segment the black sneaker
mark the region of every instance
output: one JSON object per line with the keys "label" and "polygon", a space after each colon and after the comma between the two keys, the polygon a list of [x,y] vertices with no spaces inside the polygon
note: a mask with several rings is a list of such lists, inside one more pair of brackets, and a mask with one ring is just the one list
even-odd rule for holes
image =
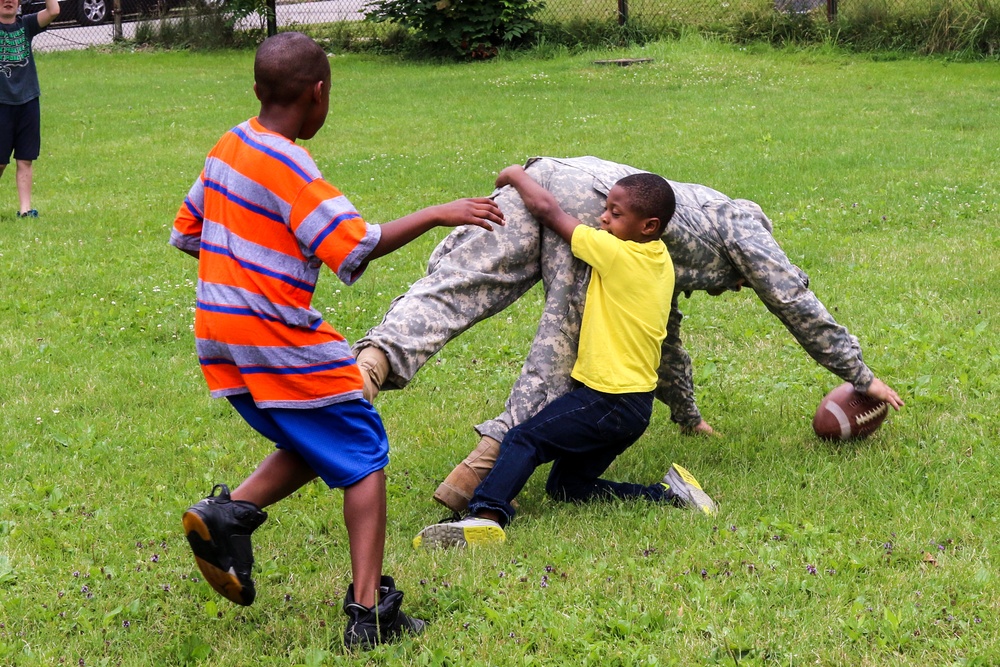
{"label": "black sneaker", "polygon": [[248,501],[232,501],[228,487],[224,484],[219,484],[212,488],[212,494],[187,510],[182,519],[187,539],[193,551],[197,565],[205,578],[216,592],[235,603],[246,606],[251,605],[255,597],[254,581],[250,578],[253,561],[250,534],[267,519],[267,514]]}
{"label": "black sneaker", "polygon": [[392,577],[382,576],[376,606],[369,608],[355,602],[353,583],[349,586],[344,603],[344,611],[349,618],[344,634],[345,646],[369,648],[378,644],[396,641],[405,633],[417,635],[422,633],[426,625],[425,621],[408,616],[401,611],[403,592],[396,589]]}

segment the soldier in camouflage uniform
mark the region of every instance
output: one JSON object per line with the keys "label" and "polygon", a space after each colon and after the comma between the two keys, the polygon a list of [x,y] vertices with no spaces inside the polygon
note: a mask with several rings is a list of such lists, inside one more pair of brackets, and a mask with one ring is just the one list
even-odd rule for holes
{"label": "soldier in camouflage uniform", "polygon": [[[478,447],[452,472],[435,493],[435,499],[460,513],[477,485],[492,466],[501,441],[509,428],[528,419],[553,399],[569,391],[590,267],[573,258],[568,244],[532,219],[512,186],[493,193],[507,223],[490,234],[477,227],[457,228],[431,254],[427,275],[394,301],[384,319],[354,345],[371,400],[380,388],[402,388],[443,344],[478,322],[505,309],[541,278],[546,290],[544,310],[529,354],[501,415],[475,427],[482,439]],[[670,182],[677,199],[676,211],[663,234],[676,270],[675,287],[655,396],[670,408],[672,420],[688,433],[713,433],[695,404],[691,359],[681,344],[679,294],[702,289],[713,295],[750,286],[815,360],[859,390],[899,408],[903,401],[864,364],[858,340],[834,319],[808,287],[808,277],[788,259],[771,235],[771,224],[758,205],[748,200],[734,200],[703,185]],[[554,195],[568,214],[596,228],[609,189],[622,177],[641,170],[591,157],[567,159],[535,158],[526,163],[527,172]]]}

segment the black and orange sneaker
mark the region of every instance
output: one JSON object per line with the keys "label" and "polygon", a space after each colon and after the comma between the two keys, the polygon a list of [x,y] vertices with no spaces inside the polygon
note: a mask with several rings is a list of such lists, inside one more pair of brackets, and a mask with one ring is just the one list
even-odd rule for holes
{"label": "black and orange sneaker", "polygon": [[343,608],[348,617],[348,622],[344,632],[344,644],[351,649],[357,647],[367,649],[379,644],[397,641],[407,634],[418,635],[422,633],[426,625],[425,621],[407,615],[401,611],[403,592],[395,588],[394,578],[382,575],[376,605],[370,608],[355,602],[353,582],[348,588]]}
{"label": "black and orange sneaker", "polygon": [[206,580],[217,593],[239,605],[249,606],[255,598],[255,589],[251,574],[253,559],[250,535],[267,519],[267,514],[253,503],[231,499],[228,487],[224,484],[219,484],[212,488],[211,495],[192,506],[184,513],[182,520],[186,536],[194,554],[196,562]]}

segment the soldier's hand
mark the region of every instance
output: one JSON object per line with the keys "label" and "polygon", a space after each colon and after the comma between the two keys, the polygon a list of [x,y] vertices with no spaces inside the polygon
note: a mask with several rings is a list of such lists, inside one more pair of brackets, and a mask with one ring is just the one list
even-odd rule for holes
{"label": "soldier's hand", "polygon": [[686,435],[697,435],[716,436],[718,435],[710,425],[705,421],[703,420],[693,427],[681,427],[681,432]]}
{"label": "soldier's hand", "polygon": [[873,380],[866,393],[869,396],[888,403],[897,411],[905,404],[896,392],[882,381],[876,377]]}

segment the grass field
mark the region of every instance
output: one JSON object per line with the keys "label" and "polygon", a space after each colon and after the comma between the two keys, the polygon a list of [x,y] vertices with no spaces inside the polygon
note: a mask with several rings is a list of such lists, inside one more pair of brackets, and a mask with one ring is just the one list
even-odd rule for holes
{"label": "grass field", "polygon": [[[327,125],[308,146],[324,172],[373,223],[455,197],[488,194],[496,171],[533,155],[597,155],[756,200],[771,215],[779,241],[835,316],[861,340],[866,360],[908,403],[869,441],[831,445],[815,439],[809,423],[820,397],[841,381],[814,363],[752,294],[696,295],[682,304],[701,411],[722,437],[683,438],[659,405],[648,433],[608,471],[613,478],[656,481],[674,460],[692,470],[723,508],[715,519],[648,504],[560,505],[544,497],[544,470],[530,480],[505,547],[461,552],[414,552],[409,539],[443,514],[429,497],[439,481],[476,441],[471,426],[497,414],[527,350],[540,307],[539,291],[451,343],[406,389],[377,399],[392,442],[387,570],[406,593],[406,609],[430,622],[426,635],[367,653],[344,652],[342,601],[350,573],[340,494],[314,483],[270,510],[270,521],[255,535],[258,599],[250,609],[230,605],[201,581],[180,528],[180,512],[221,481],[236,485],[270,449],[222,402],[209,400],[197,365],[191,331],[196,264],[166,244],[173,216],[217,136],[254,113],[250,53],[42,53],[43,157],[35,164],[37,221],[17,220],[12,167],[0,182],[0,662],[5,665],[776,665],[994,665],[1000,663],[1000,575],[997,570],[998,317],[1000,80],[997,64],[914,60],[886,62],[824,50],[798,52],[724,46],[694,38],[620,52],[436,66],[357,56],[333,56],[334,97]],[[391,300],[420,276],[440,229],[376,265],[350,289],[325,275],[315,303],[352,341],[377,322]],[[596,58],[652,57],[647,65],[625,68],[594,65]]]}

